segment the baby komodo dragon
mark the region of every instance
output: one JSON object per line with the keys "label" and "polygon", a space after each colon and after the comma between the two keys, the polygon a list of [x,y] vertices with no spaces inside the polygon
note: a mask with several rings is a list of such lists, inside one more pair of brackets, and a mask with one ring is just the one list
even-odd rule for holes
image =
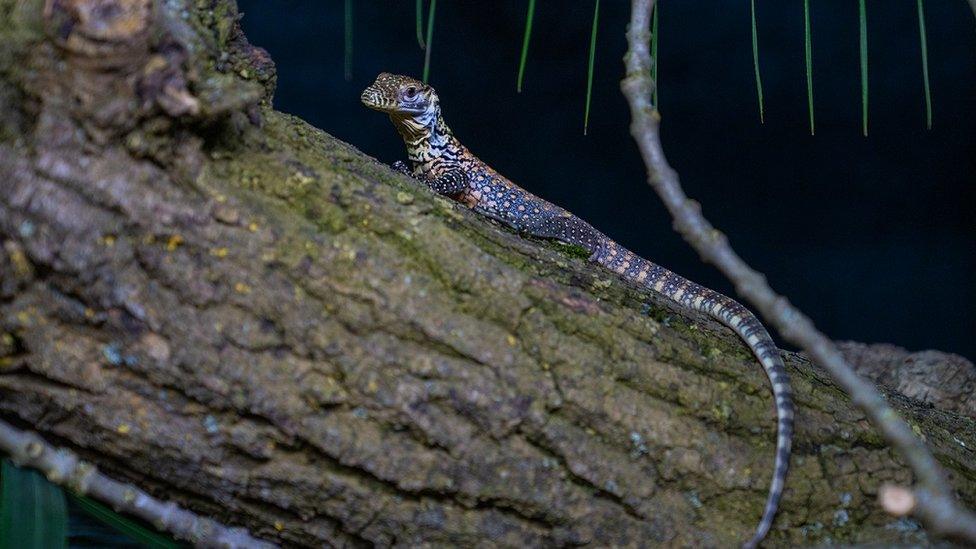
{"label": "baby komodo dragon", "polygon": [[520,188],[473,155],[453,134],[442,118],[438,96],[432,87],[410,77],[383,73],[362,93],[361,100],[367,107],[387,113],[405,142],[410,166],[400,161],[394,164],[395,169],[423,181],[434,192],[448,196],[478,212],[525,234],[559,241],[584,248],[591,254],[590,259],[628,280],[641,284],[687,308],[707,313],[736,332],[749,347],[762,365],[772,387],[778,417],[777,440],[774,470],[765,508],[755,534],[745,546],[754,547],[764,538],[772,524],[782,494],[789,463],[794,413],[789,379],[778,351],[766,330],[752,313],[732,299],[688,280],[627,250],[582,220],[563,209]]}

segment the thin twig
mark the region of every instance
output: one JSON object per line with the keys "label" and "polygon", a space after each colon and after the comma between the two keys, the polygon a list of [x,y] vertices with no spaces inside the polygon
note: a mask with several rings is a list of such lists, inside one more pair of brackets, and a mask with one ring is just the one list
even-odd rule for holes
{"label": "thin twig", "polygon": [[111,506],[117,511],[127,513],[140,518],[171,534],[178,539],[186,540],[198,547],[215,548],[273,548],[274,544],[254,538],[243,528],[225,526],[211,519],[199,516],[171,502],[164,502],[131,485],[114,480],[99,472],[95,466],[82,460],[69,450],[52,446],[35,433],[21,431],[0,419],[0,452],[7,453],[15,464],[34,468],[42,472],[51,482],[66,487],[79,494],[88,495]]}
{"label": "thin twig", "polygon": [[924,444],[887,404],[874,386],[860,378],[846,362],[833,342],[815,328],[811,320],[768,286],[763,275],[752,269],[734,252],[726,237],[703,217],[699,204],[688,198],[681,188],[677,174],[669,165],[662,150],[659,133],[659,116],[649,101],[653,85],[650,76],[651,61],[648,47],[650,18],[653,0],[632,0],[632,13],[627,35],[629,49],[625,58],[626,76],[622,83],[622,90],[630,106],[632,118],[631,133],[637,143],[648,172],[648,182],[663,201],[673,218],[675,228],[699,253],[704,261],[714,264],[735,286],[738,293],[754,306],[771,325],[788,341],[802,348],[833,377],[915,472],[918,482],[914,490],[916,503],[912,512],[932,534],[952,537],[976,543],[976,515],[960,506],[946,480],[943,471]]}

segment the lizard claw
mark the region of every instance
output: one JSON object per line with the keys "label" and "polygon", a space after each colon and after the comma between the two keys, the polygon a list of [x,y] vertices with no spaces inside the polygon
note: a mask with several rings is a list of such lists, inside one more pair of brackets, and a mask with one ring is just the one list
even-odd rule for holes
{"label": "lizard claw", "polygon": [[393,170],[404,175],[411,176],[412,178],[412,172],[405,162],[399,160],[394,162],[391,166]]}
{"label": "lizard claw", "polygon": [[591,263],[600,263],[600,259],[605,255],[605,247],[603,243],[598,244],[588,258],[587,261]]}

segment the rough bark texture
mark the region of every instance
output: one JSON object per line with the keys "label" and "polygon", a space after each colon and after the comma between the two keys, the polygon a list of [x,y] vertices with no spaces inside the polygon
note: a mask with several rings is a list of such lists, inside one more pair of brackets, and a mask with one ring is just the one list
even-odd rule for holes
{"label": "rough bark texture", "polygon": [[[264,52],[247,44],[236,25],[236,8],[227,1],[0,0],[0,414],[74,449],[116,477],[279,543],[341,546],[494,542],[499,545],[727,545],[747,538],[760,515],[772,463],[774,412],[761,369],[732,333],[704,318],[687,315],[582,260],[576,250],[523,239],[429,193],[332,136],[269,108],[275,70]],[[873,499],[883,481],[909,483],[910,475],[851,404],[813,364],[787,353],[798,405],[794,463],[783,507],[769,540],[781,544],[851,541],[928,541],[912,521],[887,518]],[[965,503],[976,505],[976,421],[891,392],[892,402],[933,446]]]}
{"label": "rough bark texture", "polygon": [[886,387],[905,395],[936,407],[976,419],[976,365],[959,355],[932,350],[912,352],[891,344],[866,344],[854,342],[843,342],[838,345],[858,373]]}

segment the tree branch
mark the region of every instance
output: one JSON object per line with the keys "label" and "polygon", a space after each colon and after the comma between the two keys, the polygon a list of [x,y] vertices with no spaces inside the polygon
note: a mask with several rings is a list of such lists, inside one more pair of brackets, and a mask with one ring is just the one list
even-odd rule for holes
{"label": "tree branch", "polygon": [[131,514],[149,522],[177,538],[191,542],[197,547],[214,548],[269,548],[277,546],[252,537],[246,529],[228,527],[212,519],[201,517],[171,502],[165,502],[155,498],[133,485],[116,481],[99,472],[94,465],[82,460],[70,450],[53,447],[36,434],[22,431],[0,419],[0,452],[8,454],[16,465],[33,467],[42,472],[51,482],[70,489],[81,495],[89,495],[111,506],[117,511]]}
{"label": "tree branch", "polygon": [[639,148],[648,171],[648,182],[664,203],[674,220],[675,228],[706,262],[714,264],[735,286],[738,293],[755,306],[762,315],[786,340],[799,346],[828,371],[906,461],[918,477],[913,512],[931,532],[976,542],[976,517],[957,503],[940,467],[925,445],[886,403],[874,386],[860,378],[846,362],[834,343],[817,330],[809,318],[770,288],[763,276],[748,265],[735,253],[725,236],[708,222],[701,213],[700,205],[686,196],[680,185],[677,173],[669,166],[660,143],[659,130],[660,115],[649,101],[654,84],[651,78],[652,63],[648,45],[652,0],[632,0],[631,19],[627,34],[629,48],[625,57],[626,75],[621,86],[631,108],[632,119],[631,132]]}
{"label": "tree branch", "polygon": [[[501,546],[648,545],[727,546],[751,532],[765,500],[771,457],[766,381],[743,343],[718,324],[617,278],[564,249],[528,240],[430,192],[321,130],[270,108],[275,70],[267,53],[246,42],[233,1],[51,0],[0,0],[0,76],[0,344],[0,416],[71,450],[109,475],[197,513],[282,545],[359,547],[404,544],[466,547],[487,540]],[[912,474],[825,373],[794,353],[783,353],[796,387],[798,451],[774,543],[800,545],[831,541],[925,544],[927,535],[872,505],[879,481],[908,486]],[[976,424],[973,419],[892,394],[891,403],[925,435],[967,504],[976,503]]]}

